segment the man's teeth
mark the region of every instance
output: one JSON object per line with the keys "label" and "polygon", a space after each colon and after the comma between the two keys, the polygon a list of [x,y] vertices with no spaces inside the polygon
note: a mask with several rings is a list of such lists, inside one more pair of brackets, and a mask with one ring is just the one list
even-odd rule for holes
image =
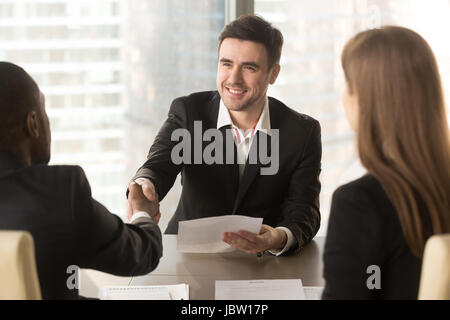
{"label": "man's teeth", "polygon": [[234,94],[240,94],[244,92],[243,90],[237,90],[229,89],[230,92]]}

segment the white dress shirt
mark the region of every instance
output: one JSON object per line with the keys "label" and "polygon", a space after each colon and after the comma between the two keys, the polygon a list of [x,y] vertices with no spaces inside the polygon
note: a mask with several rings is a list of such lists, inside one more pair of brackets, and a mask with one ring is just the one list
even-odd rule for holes
{"label": "white dress shirt", "polygon": [[133,223],[136,219],[144,217],[146,218],[150,218],[151,220],[151,217],[147,212],[143,211],[138,211],[140,212],[135,212],[131,217],[129,223]]}
{"label": "white dress shirt", "polygon": [[[271,136],[270,116],[268,100],[267,97],[261,114],[256,125],[251,129],[244,131],[234,125],[228,110],[221,99],[220,102],[217,124],[217,130],[225,126],[231,126],[233,130],[232,129],[237,152],[237,159],[239,166],[239,178],[241,181],[245,168],[245,164],[255,135],[258,130]],[[295,239],[291,231],[285,227],[276,227],[286,232],[287,236],[287,241],[285,247],[279,250],[270,250],[270,253],[276,255],[280,255],[290,249],[295,244]]]}

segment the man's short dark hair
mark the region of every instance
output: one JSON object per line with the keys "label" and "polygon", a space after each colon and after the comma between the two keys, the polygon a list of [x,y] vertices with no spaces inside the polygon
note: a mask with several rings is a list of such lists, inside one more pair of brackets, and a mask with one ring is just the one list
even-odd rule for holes
{"label": "man's short dark hair", "polygon": [[27,72],[20,67],[12,63],[0,61],[0,148],[8,147],[15,143],[20,136],[27,113],[40,107],[40,103],[39,88],[33,79],[29,76]]}
{"label": "man's short dark hair", "polygon": [[280,31],[261,17],[254,15],[244,15],[225,26],[219,36],[219,49],[224,39],[229,38],[233,38],[261,43],[265,46],[268,54],[268,60],[269,68],[280,61],[281,54],[283,43],[283,37]]}

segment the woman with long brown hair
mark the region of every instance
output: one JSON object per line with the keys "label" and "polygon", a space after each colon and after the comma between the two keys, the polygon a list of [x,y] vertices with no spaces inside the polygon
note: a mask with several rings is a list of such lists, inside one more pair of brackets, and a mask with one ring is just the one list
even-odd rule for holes
{"label": "woman with long brown hair", "polygon": [[424,244],[431,235],[450,232],[450,153],[449,132],[439,71],[432,50],[424,39],[414,31],[400,27],[388,26],[361,32],[346,43],[342,56],[342,65],[346,79],[347,87],[343,95],[343,102],[349,122],[356,133],[359,158],[369,174],[337,189],[333,196],[324,255],[324,276],[326,283],[323,299],[417,299]]}

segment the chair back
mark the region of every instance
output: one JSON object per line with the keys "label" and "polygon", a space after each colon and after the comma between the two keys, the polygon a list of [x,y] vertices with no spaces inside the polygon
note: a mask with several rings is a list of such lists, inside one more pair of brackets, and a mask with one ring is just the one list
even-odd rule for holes
{"label": "chair back", "polygon": [[435,235],[429,238],[426,244],[423,259],[418,300],[450,300],[450,234],[442,234],[440,235]]}
{"label": "chair back", "polygon": [[34,248],[34,243],[31,234],[25,231],[12,231],[0,230],[0,300],[41,300],[41,295],[40,286],[36,268]]}

